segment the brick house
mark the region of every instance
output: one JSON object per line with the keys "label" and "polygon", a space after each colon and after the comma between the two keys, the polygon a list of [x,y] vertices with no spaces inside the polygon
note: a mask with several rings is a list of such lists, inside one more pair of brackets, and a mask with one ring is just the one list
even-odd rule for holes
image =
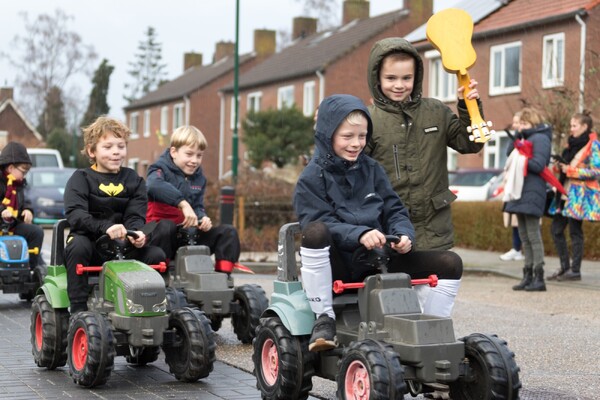
{"label": "brick house", "polygon": [[[425,22],[432,15],[432,0],[404,0],[406,8],[369,18],[369,2],[361,0],[345,0],[344,5],[342,26],[321,32],[316,32],[317,21],[311,18],[299,17],[293,20],[292,44],[239,77],[239,122],[244,119],[249,110],[280,109],[284,106],[294,104],[307,116],[312,116],[319,102],[326,96],[337,93],[351,93],[363,99],[367,104],[370,100],[370,93],[367,84],[367,66],[370,49],[375,42],[388,36],[404,36]],[[222,137],[227,138],[223,143],[225,147],[224,152],[228,156],[220,159],[219,171],[228,171],[231,166],[229,159],[232,152],[231,139],[234,127],[233,116],[233,85],[222,88],[222,108],[224,114],[220,128]],[[243,133],[240,128],[238,157],[243,163],[245,148],[243,142]]]}
{"label": "brick house", "polygon": [[[128,148],[128,166],[137,170],[140,175],[145,176],[149,165],[154,162],[169,144],[169,137],[174,129],[182,125],[194,125],[204,133],[209,146],[203,158],[203,171],[210,181],[218,180],[218,160],[223,156],[219,152],[221,138],[219,134],[219,123],[221,116],[220,103],[218,89],[233,81],[235,43],[229,42],[218,42],[216,46],[213,62],[208,65],[202,65],[202,55],[198,53],[188,53],[184,55],[184,73],[175,79],[166,83],[125,107],[126,121],[132,132]],[[256,30],[254,38],[254,52],[238,56],[241,74],[275,52],[275,32],[267,30]]]}
{"label": "brick house", "polygon": [[13,99],[13,88],[2,87],[0,90],[0,150],[10,141],[20,142],[27,147],[44,147],[45,145],[42,137],[28,120]]}
{"label": "brick house", "polygon": [[[560,1],[526,0],[499,1],[495,0],[466,0],[455,6],[469,11],[475,23],[472,43],[477,54],[477,62],[469,71],[469,75],[479,81],[478,90],[483,102],[485,119],[492,121],[497,132],[495,140],[489,141],[478,155],[458,155],[450,150],[449,167],[503,167],[506,159],[505,152],[509,139],[504,129],[510,125],[514,113],[526,104],[536,106],[542,111],[549,109],[543,104],[556,103],[569,92],[574,111],[585,109],[593,110],[600,117],[597,99],[600,79],[592,73],[598,66],[600,27],[600,0],[564,0]],[[423,57],[425,71],[424,92],[454,104],[455,100],[456,77],[443,71],[439,54],[425,38],[425,25],[407,36],[415,45]],[[555,150],[559,147],[560,135],[566,136],[569,132],[555,132]],[[571,116],[569,111],[563,118]]]}

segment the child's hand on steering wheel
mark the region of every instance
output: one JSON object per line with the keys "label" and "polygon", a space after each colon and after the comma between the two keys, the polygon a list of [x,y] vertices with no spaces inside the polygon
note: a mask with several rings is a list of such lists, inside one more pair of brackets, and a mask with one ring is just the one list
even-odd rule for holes
{"label": "child's hand on steering wheel", "polygon": [[375,248],[381,248],[385,245],[386,241],[385,235],[381,232],[375,229],[365,232],[360,238],[359,241],[366,249],[371,250]]}
{"label": "child's hand on steering wheel", "polygon": [[128,236],[129,241],[133,244],[134,247],[139,248],[143,247],[145,245],[146,239],[146,235],[141,231],[133,231],[137,234],[137,238],[132,236]]}
{"label": "child's hand on steering wheel", "polygon": [[201,218],[201,219],[198,226],[198,229],[205,232],[209,231],[212,227],[212,223],[211,219],[207,216],[205,216]]}
{"label": "child's hand on steering wheel", "polygon": [[400,241],[397,243],[390,243],[391,248],[398,252],[398,253],[403,254],[408,253],[412,248],[412,243],[409,237],[405,235],[404,235],[400,237]]}

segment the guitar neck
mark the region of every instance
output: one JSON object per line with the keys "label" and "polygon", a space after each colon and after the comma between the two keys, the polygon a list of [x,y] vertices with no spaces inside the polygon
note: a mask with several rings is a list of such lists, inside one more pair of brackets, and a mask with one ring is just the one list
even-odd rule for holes
{"label": "guitar neck", "polygon": [[468,94],[472,91],[469,87],[470,82],[470,78],[468,73],[462,74],[459,70],[456,73],[458,80],[459,85],[464,87],[465,89],[463,93],[464,98],[471,121],[473,125],[483,122],[483,118],[481,116],[477,102],[477,100],[473,99],[468,99]]}

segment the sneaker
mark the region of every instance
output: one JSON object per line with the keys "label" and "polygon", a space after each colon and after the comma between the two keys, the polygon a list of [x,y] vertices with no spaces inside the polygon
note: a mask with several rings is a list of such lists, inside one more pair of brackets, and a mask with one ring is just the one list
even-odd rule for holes
{"label": "sneaker", "polygon": [[580,281],[581,279],[581,273],[579,272],[575,272],[570,269],[563,274],[557,277],[557,281]]}
{"label": "sneaker", "polygon": [[316,352],[328,350],[335,348],[338,344],[336,333],[336,325],[335,320],[326,314],[322,314],[315,322],[313,328],[308,349],[313,352]]}
{"label": "sneaker", "polygon": [[546,278],[547,280],[551,281],[556,280],[565,273],[565,271],[561,269],[558,269],[551,275]]}
{"label": "sneaker", "polygon": [[524,258],[521,252],[514,249],[510,249],[509,251],[501,255],[499,258],[504,261],[521,260],[525,259]]}

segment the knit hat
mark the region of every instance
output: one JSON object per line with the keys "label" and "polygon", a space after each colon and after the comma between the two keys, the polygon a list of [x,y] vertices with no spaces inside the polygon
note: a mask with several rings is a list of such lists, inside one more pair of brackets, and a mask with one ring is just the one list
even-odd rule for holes
{"label": "knit hat", "polygon": [[16,142],[9,142],[2,150],[0,154],[0,166],[4,166],[10,164],[33,164],[27,152],[26,148],[23,144]]}

